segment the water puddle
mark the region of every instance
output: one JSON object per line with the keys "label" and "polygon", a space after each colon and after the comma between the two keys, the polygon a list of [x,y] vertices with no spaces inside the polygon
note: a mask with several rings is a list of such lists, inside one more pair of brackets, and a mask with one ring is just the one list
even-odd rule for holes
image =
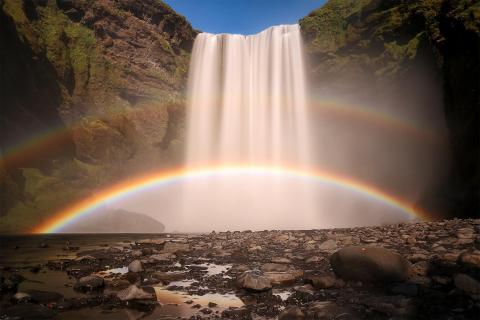
{"label": "water puddle", "polygon": [[29,290],[36,290],[56,292],[61,294],[67,298],[71,298],[85,296],[81,293],[77,292],[72,289],[76,281],[76,280],[70,277],[63,272],[59,271],[48,270],[37,273],[26,272],[21,274],[27,279],[19,284],[18,291],[23,292]]}
{"label": "water puddle", "polygon": [[292,294],[291,292],[287,291],[285,291],[273,290],[273,295],[275,295],[279,296],[282,300],[283,301],[287,300]]}
{"label": "water puddle", "polygon": [[234,307],[238,307],[245,306],[241,299],[237,297],[234,293],[227,293],[223,294],[215,293],[209,293],[202,295],[190,295],[187,293],[180,291],[171,291],[166,289],[162,287],[154,287],[157,298],[157,302],[158,301],[163,304],[185,304],[186,301],[193,301],[192,305],[193,304],[199,304],[203,307],[207,307],[210,302],[215,303],[217,307],[222,308]]}
{"label": "water puddle", "polygon": [[128,273],[128,268],[127,266],[123,266],[125,267],[115,268],[109,269],[101,272],[99,273],[112,274],[124,274]]}

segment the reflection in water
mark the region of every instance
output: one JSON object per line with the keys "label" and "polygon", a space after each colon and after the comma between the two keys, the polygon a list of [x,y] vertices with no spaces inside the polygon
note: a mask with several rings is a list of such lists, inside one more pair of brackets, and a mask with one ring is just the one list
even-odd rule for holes
{"label": "reflection in water", "polygon": [[[154,287],[157,300],[162,306],[156,311],[163,315],[188,316],[194,315],[199,310],[191,306],[199,304],[203,308],[208,307],[210,303],[214,303],[216,307],[210,307],[214,312],[217,311],[219,312],[224,309],[231,307],[241,307],[245,304],[233,293],[217,294],[219,293],[208,293],[204,295],[191,295],[181,291],[170,291],[162,287]],[[192,303],[187,304],[187,300]]]}

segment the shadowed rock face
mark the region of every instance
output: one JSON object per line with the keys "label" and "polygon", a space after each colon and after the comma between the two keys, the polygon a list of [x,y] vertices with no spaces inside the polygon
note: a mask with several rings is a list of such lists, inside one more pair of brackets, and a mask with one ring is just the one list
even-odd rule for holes
{"label": "shadowed rock face", "polygon": [[61,231],[68,233],[72,232],[73,233],[160,233],[165,230],[165,226],[158,221],[146,215],[138,213],[131,212],[124,210],[114,210],[96,214],[83,218],[71,226],[67,227]]}
{"label": "shadowed rock face", "polygon": [[[347,0],[329,0],[327,4],[300,20],[306,44],[306,51],[310,65],[308,69],[314,91],[320,95],[328,93],[346,98],[356,102],[367,101],[383,102],[393,97],[395,109],[411,108],[420,110],[424,105],[438,105],[438,114],[445,114],[448,130],[448,142],[451,153],[449,177],[442,187],[433,188],[419,203],[436,212],[457,216],[476,216],[480,212],[478,198],[479,182],[479,136],[478,125],[480,101],[480,7],[477,0],[462,1],[425,0],[419,1]],[[430,97],[425,92],[438,92]]]}

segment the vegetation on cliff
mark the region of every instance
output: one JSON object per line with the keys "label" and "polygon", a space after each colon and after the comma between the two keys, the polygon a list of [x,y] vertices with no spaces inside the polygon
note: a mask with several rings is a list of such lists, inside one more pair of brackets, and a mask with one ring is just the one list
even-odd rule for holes
{"label": "vegetation on cliff", "polygon": [[[171,165],[179,161],[178,145],[182,139],[183,129],[184,95],[190,52],[196,32],[185,19],[161,1],[103,0],[56,1],[52,0],[25,1],[5,0],[0,3],[0,28],[2,64],[1,88],[5,89],[2,98],[2,147],[4,155],[1,170],[2,177],[1,230],[22,231],[71,201],[89,195],[96,189],[142,170],[150,170],[156,167]],[[22,154],[18,147],[35,140],[30,153]]]}
{"label": "vegetation on cliff", "polygon": [[[330,0],[322,7],[314,11],[300,21],[304,35],[309,62],[310,77],[317,92],[328,93],[360,100],[364,98],[377,101],[397,99],[395,108],[421,108],[421,104],[438,105],[439,113],[444,114],[449,131],[449,143],[452,155],[451,169],[449,182],[431,195],[437,199],[424,199],[422,204],[435,207],[440,206],[454,215],[476,216],[480,211],[478,199],[479,191],[479,137],[478,124],[480,104],[480,16],[480,2],[473,0],[426,0],[416,1],[406,0],[396,1],[374,0]],[[427,203],[441,199],[441,204]],[[428,98],[428,91],[436,92]]]}

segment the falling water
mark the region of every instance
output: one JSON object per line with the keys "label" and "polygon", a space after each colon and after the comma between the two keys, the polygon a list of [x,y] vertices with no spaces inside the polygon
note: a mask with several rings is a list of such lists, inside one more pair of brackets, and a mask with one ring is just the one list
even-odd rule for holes
{"label": "falling water", "polygon": [[[202,167],[238,165],[247,166],[287,166],[308,167],[310,142],[308,134],[305,79],[300,30],[298,25],[283,25],[270,28],[256,35],[214,34],[200,33],[195,40],[192,56],[189,83],[189,103],[187,133],[186,167]],[[273,176],[232,174],[195,182],[185,186],[183,216],[186,225],[195,220],[192,230],[220,229],[305,228],[312,220],[305,217],[313,213],[307,187],[300,182],[286,180]]]}
{"label": "falling water", "polygon": [[191,65],[190,86],[190,106],[188,119],[187,166],[240,163],[245,164],[271,164],[280,165],[289,163],[304,164],[308,161],[308,148],[305,81],[299,25],[283,25],[270,28],[256,35],[250,36],[224,34],[216,35],[205,33],[199,34],[195,41]]}

